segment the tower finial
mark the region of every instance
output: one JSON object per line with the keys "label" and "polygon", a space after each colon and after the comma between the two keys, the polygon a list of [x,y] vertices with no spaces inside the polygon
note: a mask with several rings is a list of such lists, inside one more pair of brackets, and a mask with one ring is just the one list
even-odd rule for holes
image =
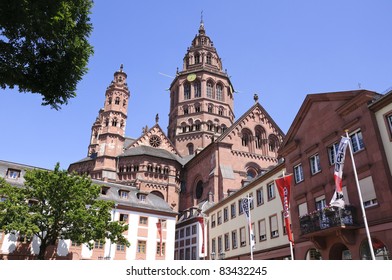
{"label": "tower finial", "polygon": [[157,125],[159,121],[159,116],[157,112],[155,119]]}
{"label": "tower finial", "polygon": [[255,93],[254,96],[254,100],[257,104],[259,98],[257,93]]}
{"label": "tower finial", "polygon": [[123,64],[121,64],[120,67],[120,72],[123,72]]}
{"label": "tower finial", "polygon": [[201,12],[201,18],[199,30],[199,34],[205,34],[204,24],[203,17],[203,9]]}

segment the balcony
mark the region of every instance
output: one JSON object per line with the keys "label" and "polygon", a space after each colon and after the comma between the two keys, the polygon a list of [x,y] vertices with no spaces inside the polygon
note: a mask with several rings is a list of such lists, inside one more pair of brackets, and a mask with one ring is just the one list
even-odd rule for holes
{"label": "balcony", "polygon": [[331,231],[327,229],[347,228],[348,229],[353,228],[357,225],[355,217],[355,207],[350,205],[346,205],[344,209],[336,207],[327,207],[321,210],[316,211],[301,217],[300,218],[300,228],[302,236],[308,236],[325,235]]}

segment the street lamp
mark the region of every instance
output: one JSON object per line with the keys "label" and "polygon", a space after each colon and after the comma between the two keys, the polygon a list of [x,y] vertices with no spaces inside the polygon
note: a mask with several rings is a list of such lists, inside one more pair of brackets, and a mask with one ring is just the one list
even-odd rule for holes
{"label": "street lamp", "polygon": [[215,260],[215,254],[216,256],[215,252],[211,252],[210,257],[211,255],[211,260]]}

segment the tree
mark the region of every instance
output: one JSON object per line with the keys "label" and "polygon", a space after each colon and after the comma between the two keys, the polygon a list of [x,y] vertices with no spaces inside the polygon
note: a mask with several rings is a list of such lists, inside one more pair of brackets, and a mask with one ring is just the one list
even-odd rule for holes
{"label": "tree", "polygon": [[0,228],[7,233],[14,231],[27,236],[36,236],[40,241],[40,248],[38,259],[44,259],[45,253],[48,246],[53,245],[60,239],[69,239],[75,242],[87,244],[91,250],[95,241],[104,241],[107,237],[111,242],[130,246],[129,241],[121,234],[128,229],[128,225],[111,219],[111,211],[115,203],[109,201],[99,200],[100,186],[94,185],[89,177],[70,174],[60,168],[57,162],[54,171],[36,169],[27,171],[24,177],[26,182],[23,187],[10,185],[0,178],[0,197],[4,198],[0,205]]}
{"label": "tree", "polygon": [[77,84],[87,71],[88,58],[93,54],[93,47],[86,41],[92,30],[89,16],[92,5],[92,0],[42,0],[38,1],[24,0],[14,0],[10,1],[0,1],[0,86],[4,89],[8,87],[13,88],[17,85],[20,92],[40,93],[43,98],[42,105],[49,105],[56,110],[60,109],[62,104],[67,104],[69,99],[76,96],[75,92]]}

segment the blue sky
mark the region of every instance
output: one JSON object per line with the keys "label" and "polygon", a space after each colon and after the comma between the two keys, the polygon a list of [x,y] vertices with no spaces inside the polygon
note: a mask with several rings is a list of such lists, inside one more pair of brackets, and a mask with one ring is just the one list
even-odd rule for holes
{"label": "blue sky", "polygon": [[238,119],[253,103],[253,93],[259,93],[259,101],[280,127],[286,133],[307,94],[349,90],[361,88],[383,93],[392,86],[391,64],[392,60],[392,0],[360,1],[321,1],[311,0],[283,1],[154,1],[96,0],[92,10],[91,19],[94,29],[90,37],[95,53],[90,59],[88,72],[78,86],[77,96],[59,111],[41,106],[40,95],[24,94],[9,90],[0,90],[0,117],[2,124],[0,139],[0,159],[51,169],[58,161],[65,170],[72,163],[86,156],[89,142],[91,126],[103,104],[105,90],[112,80],[114,73],[123,63],[131,93],[126,132],[126,136],[139,137],[144,126],[154,126],[156,113],[160,116],[159,124],[166,131],[168,123],[169,99],[168,89],[172,80],[165,75],[174,76],[177,68],[182,69],[182,61],[187,49],[198,30],[202,10],[207,35],[212,39],[217,50],[236,90],[234,110]]}

